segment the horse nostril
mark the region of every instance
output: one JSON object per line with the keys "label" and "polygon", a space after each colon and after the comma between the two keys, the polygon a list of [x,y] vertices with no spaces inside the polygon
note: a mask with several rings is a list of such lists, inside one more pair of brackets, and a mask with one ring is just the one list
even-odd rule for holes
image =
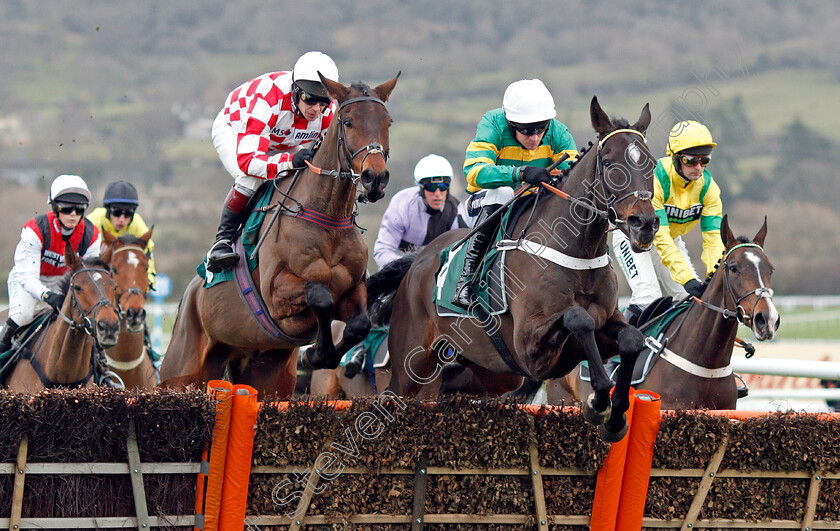
{"label": "horse nostril", "polygon": [[766,328],[767,324],[767,320],[764,314],[763,313],[759,313],[754,316],[754,320],[755,324],[759,329],[763,329]]}
{"label": "horse nostril", "polygon": [[778,316],[775,322],[774,327],[774,332],[777,331],[780,325],[781,318],[782,317]]}
{"label": "horse nostril", "polygon": [[642,228],[642,222],[639,216],[635,215],[630,215],[627,219],[627,223],[631,229],[638,230]]}

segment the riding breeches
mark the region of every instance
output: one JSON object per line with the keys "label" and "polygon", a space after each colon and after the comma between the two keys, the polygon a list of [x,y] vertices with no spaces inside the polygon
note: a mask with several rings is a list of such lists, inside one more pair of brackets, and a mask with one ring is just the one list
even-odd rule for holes
{"label": "riding breeches", "polygon": [[[17,325],[22,326],[28,324],[33,320],[36,313],[39,309],[47,307],[45,302],[33,296],[25,290],[13,271],[10,275],[7,283],[9,295],[9,306],[8,315]],[[51,277],[46,277],[42,276],[40,280],[50,291],[60,293],[59,286],[63,280],[63,276]]]}
{"label": "riding breeches", "polygon": [[469,216],[476,217],[480,211],[484,207],[491,205],[502,205],[511,200],[514,196],[514,191],[512,187],[505,186],[499,188],[482,190],[472,195],[467,201],[467,208]]}
{"label": "riding breeches", "polygon": [[[632,251],[629,240],[623,232],[617,230],[613,232],[612,249],[616,259],[632,291],[630,303],[641,307],[645,307],[658,298],[664,296],[671,296],[675,301],[684,298],[688,295],[683,287],[672,278],[669,270],[662,262],[661,258],[655,246],[647,252],[637,253]],[[684,242],[680,236],[674,239],[675,244],[696,277],[696,273],[690,259]]]}
{"label": "riding breeches", "polygon": [[226,171],[235,179],[235,185],[239,191],[250,197],[265,181],[257,178],[246,175],[239,167],[237,160],[237,153],[236,149],[238,137],[238,133],[233,129],[225,118],[223,110],[217,115],[212,128],[212,138],[214,146]]}

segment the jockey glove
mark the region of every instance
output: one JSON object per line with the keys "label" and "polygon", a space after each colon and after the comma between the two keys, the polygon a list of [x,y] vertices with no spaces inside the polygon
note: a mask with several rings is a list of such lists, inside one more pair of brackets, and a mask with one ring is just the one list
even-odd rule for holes
{"label": "jockey glove", "polygon": [[301,149],[294,154],[292,161],[292,166],[295,168],[300,168],[305,167],[305,162],[312,160],[314,153],[313,149]]}
{"label": "jockey glove", "polygon": [[54,292],[46,291],[43,296],[43,300],[56,311],[60,311],[64,298],[62,295]]}
{"label": "jockey glove", "polygon": [[542,168],[533,166],[525,166],[520,169],[520,177],[522,181],[535,186],[540,186],[541,183],[549,183],[552,179],[550,172],[546,168]]}
{"label": "jockey glove", "polygon": [[687,282],[683,286],[686,291],[691,295],[698,298],[701,298],[705,290],[707,284],[704,284],[695,279],[692,279]]}

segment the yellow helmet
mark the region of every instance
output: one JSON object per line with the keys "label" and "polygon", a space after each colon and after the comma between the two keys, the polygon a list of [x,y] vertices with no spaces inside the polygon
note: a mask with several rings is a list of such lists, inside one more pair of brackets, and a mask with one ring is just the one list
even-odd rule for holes
{"label": "yellow helmet", "polygon": [[707,127],[700,123],[692,120],[678,122],[669,133],[668,143],[666,147],[667,154],[671,156],[694,147],[705,146],[712,148],[716,147],[711,134]]}

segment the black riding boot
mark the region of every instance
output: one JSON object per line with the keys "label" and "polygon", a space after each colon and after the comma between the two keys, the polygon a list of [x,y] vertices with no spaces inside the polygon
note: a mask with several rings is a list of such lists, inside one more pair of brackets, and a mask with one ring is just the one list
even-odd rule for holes
{"label": "black riding boot", "polygon": [[233,250],[233,243],[242,220],[242,213],[247,204],[249,197],[232,187],[226,198],[222,211],[221,218],[216,237],[215,242],[208,252],[206,259],[206,270],[212,273],[216,273],[233,268],[239,260],[239,255]]}
{"label": "black riding boot", "polygon": [[14,333],[19,329],[19,325],[10,318],[8,318],[3,329],[2,337],[0,337],[0,353],[3,353],[11,349],[12,344],[12,340]]}
{"label": "black riding boot", "polygon": [[490,216],[499,209],[502,205],[488,205],[482,209],[481,213],[475,222],[475,226],[480,227],[469,240],[464,262],[464,267],[456,287],[451,303],[465,308],[469,307],[475,297],[474,282],[474,277],[480,266],[487,248],[493,237],[493,233],[496,226],[495,222],[481,224]]}

